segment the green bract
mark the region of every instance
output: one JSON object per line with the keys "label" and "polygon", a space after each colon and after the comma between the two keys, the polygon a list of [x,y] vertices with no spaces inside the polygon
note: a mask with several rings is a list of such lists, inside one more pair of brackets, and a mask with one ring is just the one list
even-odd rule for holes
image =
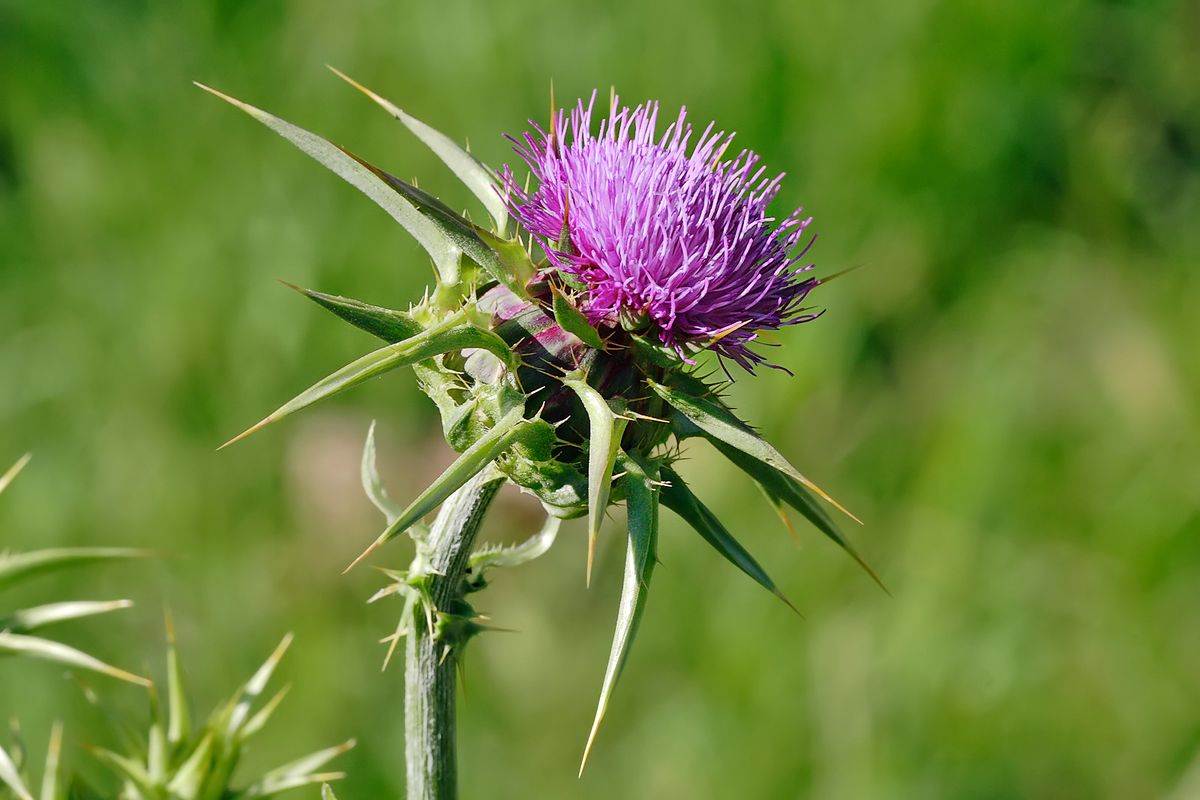
{"label": "green bract", "polygon": [[483,568],[534,558],[552,542],[559,520],[587,516],[589,579],[595,540],[608,505],[624,501],[628,510],[628,552],[617,626],[589,749],[643,614],[656,554],[659,504],[673,510],[725,558],[771,592],[784,597],[762,567],[692,492],[672,467],[686,438],[702,437],[761,486],[776,510],[791,506],[862,563],[817,498],[843,509],[733,413],[720,396],[720,386],[703,380],[680,353],[621,327],[595,329],[580,309],[579,281],[556,270],[523,241],[508,214],[504,186],[493,171],[444,136],[374,93],[347,79],[429,145],[484,206],[491,224],[482,227],[434,197],[320,137],[212,89],[204,88],[266,125],[358,189],[414,235],[432,259],[437,285],[418,303],[404,312],[306,289],[297,289],[321,306],[386,343],[310,387],[233,441],[289,414],[399,366],[413,366],[420,387],[438,406],[447,443],[460,454],[456,461],[407,507],[396,506],[384,493],[374,467],[374,443],[369,436],[364,459],[364,486],[387,520],[386,528],[355,563],[406,531],[417,543],[417,558],[408,570],[388,573],[393,582],[377,596],[402,596],[406,609],[391,645],[414,624],[424,624],[449,650],[482,629],[471,607],[431,608],[422,518],[480,472],[511,482],[540,499],[551,521],[540,535],[509,553],[480,553],[462,594],[483,586]]}

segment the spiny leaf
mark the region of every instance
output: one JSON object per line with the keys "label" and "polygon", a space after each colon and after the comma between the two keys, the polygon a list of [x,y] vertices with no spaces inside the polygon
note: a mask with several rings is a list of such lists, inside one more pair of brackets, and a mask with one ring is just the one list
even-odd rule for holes
{"label": "spiny leaf", "polygon": [[712,445],[732,463],[758,482],[769,496],[774,496],[796,509],[824,534],[847,552],[884,591],[889,592],[874,570],[861,556],[818,502],[805,488],[792,478],[774,469],[736,448],[719,441],[712,441]]}
{"label": "spiny leaf", "polygon": [[0,475],[0,494],[4,491],[24,468],[28,464],[32,457],[32,453],[26,453],[2,475]]}
{"label": "spiny leaf", "polygon": [[343,779],[345,776],[345,772],[328,772],[311,775],[295,776],[281,780],[268,786],[263,786],[256,784],[237,794],[235,798],[272,797],[290,790],[314,784]]}
{"label": "spiny leaf", "polygon": [[562,382],[578,395],[589,417],[588,514],[588,545],[585,583],[589,586],[593,567],[596,542],[608,503],[614,467],[627,420],[616,416],[603,396],[579,377],[569,377]]}
{"label": "spiny leaf", "polygon": [[663,467],[661,473],[666,485],[662,486],[660,494],[662,504],[673,511],[692,527],[715,549],[731,563],[772,593],[798,614],[798,610],[783,594],[761,566],[732,535],[712,512],[694,494],[679,475],[667,467]]}
{"label": "spiny leaf", "polygon": [[693,423],[711,440],[723,442],[789,476],[820,496],[857,522],[861,521],[825,492],[800,473],[778,450],[764,440],[722,405],[707,399],[689,394],[649,380],[650,387],[669,404]]}
{"label": "spiny leaf", "polygon": [[500,192],[501,184],[492,170],[458,145],[449,137],[407,113],[389,101],[330,66],[332,72],[363,93],[404,125],[433,151],[454,173],[485,207],[495,224],[497,232],[504,233],[508,219],[508,209]]}
{"label": "spiny leaf", "polygon": [[564,330],[574,335],[590,347],[599,350],[603,350],[605,345],[598,331],[589,323],[587,319],[561,292],[553,290],[553,314],[558,325]]}
{"label": "spiny leaf", "polygon": [[469,324],[450,324],[461,322],[461,317],[457,316],[416,336],[381,348],[358,359],[316,383],[253,426],[224,444],[220,449],[230,446],[280,419],[389,371],[449,352],[469,348],[482,348],[494,353],[510,364],[514,356],[506,344],[496,334]]}
{"label": "spiny leaf", "polygon": [[654,487],[655,476],[651,468],[635,456],[623,454],[619,462],[624,475],[622,479],[627,498],[628,532],[628,546],[623,584],[615,633],[595,717],[586,744],[580,769],[580,775],[585,766],[600,725],[605,715],[611,694],[625,665],[645,607],[649,584],[657,556],[658,514],[658,493]]}
{"label": "spiny leaf", "polygon": [[253,106],[200,83],[195,83],[198,87],[240,109],[281,136],[363,193],[385,211],[411,234],[433,259],[441,282],[448,285],[457,283],[460,251],[441,231],[407,201],[386,185],[370,170],[329,141]]}
{"label": "spiny leaf", "polygon": [[527,251],[518,241],[504,239],[474,224],[451,209],[434,196],[400,179],[352,153],[344,151],[398,193],[432,223],[452,243],[493,278],[523,297],[528,296],[524,286],[532,276],[534,267]]}
{"label": "spiny leaf", "polygon": [[22,780],[13,760],[4,747],[0,745],[0,781],[9,787],[17,796],[21,800],[34,800]]}
{"label": "spiny leaf", "polygon": [[147,687],[151,685],[149,680],[109,665],[81,651],[67,645],[38,637],[4,632],[0,632],[0,655],[17,655],[41,659],[68,666],[97,672]]}
{"label": "spiny leaf", "polygon": [[556,539],[562,520],[551,515],[547,515],[546,520],[539,532],[518,545],[495,547],[496,546],[482,548],[470,555],[469,562],[470,569],[475,572],[492,567],[514,567],[535,559],[547,552]]}
{"label": "spiny leaf", "polygon": [[148,551],[128,548],[96,548],[53,548],[25,553],[0,555],[0,589],[36,575],[68,567],[104,561],[151,557],[152,553]]}
{"label": "spiny leaf", "polygon": [[133,783],[148,796],[153,797],[155,793],[155,783],[144,766],[134,759],[103,748],[90,748],[93,755],[115,769],[118,773]]}
{"label": "spiny leaf", "polygon": [[265,773],[259,781],[246,792],[246,796],[266,796],[281,790],[277,787],[300,778],[308,778],[307,782],[321,782],[311,780],[313,774],[334,759],[353,748],[357,742],[352,739],[341,744],[320,750]]}
{"label": "spiny leaf", "polygon": [[496,423],[494,427],[482,436],[470,447],[400,514],[375,541],[346,568],[347,573],[383,544],[400,534],[431,511],[517,441],[528,424],[523,417],[523,408],[516,408]]}
{"label": "spiny leaf", "polygon": [[402,508],[396,505],[387,494],[377,470],[375,435],[376,424],[374,419],[370,425],[364,447],[361,462],[360,472],[363,489],[369,499],[385,517],[389,526],[402,514]]}
{"label": "spiny leaf", "polygon": [[756,481],[755,483],[779,518],[781,522],[787,531],[790,538],[797,544],[800,542],[798,534],[787,513],[786,505],[783,500],[762,484]]}
{"label": "spiny leaf", "polygon": [[187,697],[182,665],[177,646],[174,625],[171,617],[168,613],[165,617],[166,638],[167,644],[168,721],[167,738],[172,747],[178,746],[190,733],[190,708]]}
{"label": "spiny leaf", "polygon": [[395,343],[419,334],[423,329],[420,323],[404,312],[373,305],[351,298],[328,294],[301,287],[286,281],[279,281],[286,286],[298,292],[356,327],[389,343]]}
{"label": "spiny leaf", "polygon": [[59,780],[59,767],[62,748],[63,734],[63,728],[61,723],[56,721],[52,727],[45,761],[41,791],[40,800],[59,800],[58,784]]}
{"label": "spiny leaf", "polygon": [[245,741],[263,729],[290,691],[291,685],[283,687],[264,704],[262,708],[251,717],[243,727],[240,733],[240,738]]}
{"label": "spiny leaf", "polygon": [[262,694],[275,670],[293,641],[293,633],[287,633],[276,648],[251,678],[239,691],[230,702],[231,712],[229,713],[226,734],[230,739],[239,735],[253,705]]}
{"label": "spiny leaf", "polygon": [[129,600],[116,600],[114,601],[70,601],[50,604],[19,610],[8,617],[0,620],[0,629],[15,633],[28,633],[43,627],[63,622],[106,613],[131,607],[133,603]]}
{"label": "spiny leaf", "polygon": [[196,798],[209,772],[215,744],[215,733],[210,731],[205,733],[176,772],[168,786],[169,796],[190,799]]}

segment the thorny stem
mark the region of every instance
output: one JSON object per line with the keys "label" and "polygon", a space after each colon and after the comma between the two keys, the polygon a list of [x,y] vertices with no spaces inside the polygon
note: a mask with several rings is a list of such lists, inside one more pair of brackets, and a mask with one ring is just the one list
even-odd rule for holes
{"label": "thorny stem", "polygon": [[[457,800],[456,742],[456,670],[459,648],[446,649],[448,642],[437,641],[423,620],[414,620],[406,643],[405,698],[407,800]],[[427,556],[430,570],[429,597],[434,610],[452,609],[463,599],[465,586],[464,574],[473,544],[484,516],[503,480],[494,470],[484,470],[451,496],[442,506],[429,533]]]}

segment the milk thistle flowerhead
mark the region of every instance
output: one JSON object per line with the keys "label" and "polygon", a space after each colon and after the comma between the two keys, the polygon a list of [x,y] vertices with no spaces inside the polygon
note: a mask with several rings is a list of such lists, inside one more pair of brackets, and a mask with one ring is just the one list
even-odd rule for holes
{"label": "milk thistle flowerhead", "polygon": [[[796,211],[777,221],[768,209],[780,186],[748,151],[726,158],[732,137],[708,127],[697,136],[682,112],[659,134],[656,103],[629,109],[612,100],[608,118],[593,124],[594,99],[569,113],[554,109],[548,131],[538,126],[512,142],[532,173],[529,185],[507,166],[497,173],[446,137],[381,97],[350,81],[427,144],[464,183],[488,214],[483,224],[348,151],[248,104],[209,90],[254,117],[364,193],[418,239],[433,261],[437,285],[406,311],[299,288],[299,292],[386,343],[313,385],[237,438],[396,367],[412,366],[422,389],[439,408],[447,443],[461,455],[436,481],[407,506],[393,505],[375,472],[373,439],[369,437],[363,463],[364,486],[388,525],[356,563],[405,532],[416,541],[417,557],[377,597],[400,596],[405,609],[391,645],[405,634],[434,638],[450,656],[483,627],[466,597],[486,585],[485,571],[537,557],[555,541],[561,519],[587,516],[587,575],[604,513],[611,503],[626,504],[628,554],[617,626],[589,748],[642,617],[656,558],[659,506],[671,509],[726,559],[771,592],[783,596],[768,574],[674,471],[687,439],[704,440],[756,483],[777,511],[793,508],[858,559],[822,502],[839,507],[726,405],[720,384],[702,376],[696,357],[707,349],[750,370],[765,359],[753,349],[759,332],[814,318],[801,304],[818,283],[799,265],[807,221]],[[541,500],[549,519],[541,532],[518,547],[471,554],[453,592],[438,594],[429,588],[449,574],[430,565],[431,534],[420,521],[462,488],[480,480],[509,481]]]}
{"label": "milk thistle flowerhead", "polygon": [[549,134],[538,125],[513,142],[538,185],[527,192],[507,167],[503,173],[515,217],[540,240],[549,264],[581,285],[582,308],[593,325],[646,329],[656,340],[683,355],[690,349],[708,348],[749,368],[764,359],[748,346],[761,331],[815,318],[799,306],[817,281],[802,274],[812,267],[794,268],[808,248],[798,249],[809,221],[798,208],[779,223],[767,212],[783,176],[768,176],[757,155],[748,149],[724,161],[734,136],[708,126],[697,137],[683,109],[659,136],[657,102],[626,108],[613,95],[608,116],[593,130],[594,93],[586,106],[581,99],[571,114],[555,113]]}

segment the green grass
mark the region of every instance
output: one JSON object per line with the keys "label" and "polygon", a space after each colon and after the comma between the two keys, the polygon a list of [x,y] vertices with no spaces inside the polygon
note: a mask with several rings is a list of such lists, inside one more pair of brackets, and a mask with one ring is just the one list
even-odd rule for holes
{"label": "green grass", "polygon": [[[192,87],[198,79],[310,128],[461,206],[472,201],[416,139],[324,69],[330,62],[497,163],[509,157],[501,135],[547,114],[550,78],[560,100],[613,84],[631,101],[653,96],[729,127],[788,177],[780,205],[805,203],[821,236],[812,253],[822,273],[863,265],[820,292],[825,317],[782,334],[779,360],[797,375],[769,372],[738,384],[733,400],[797,466],[868,522],[850,534],[895,595],[889,599],[835,547],[801,524],[798,551],[752,486],[697,442],[680,471],[807,617],[802,622],[666,515],[654,588],[640,637],[582,781],[575,777],[611,636],[622,548],[603,534],[592,589],[584,590],[585,524],[569,523],[547,557],[499,576],[477,605],[514,634],[486,635],[470,645],[461,729],[463,796],[609,798],[1187,797],[1200,790],[1200,472],[1200,280],[1200,118],[1195,7],[1179,3],[888,2],[575,4],[528,0],[511,4],[0,2],[0,464],[32,449],[36,460],[0,501],[0,548],[115,545],[163,549],[166,560],[43,579],[11,599],[132,596],[138,610],[60,636],[108,661],[154,673],[164,603],[177,619],[200,703],[244,679],[269,645],[294,628],[298,640],[281,673],[297,687],[248,760],[266,769],[312,743],[357,737],[341,798],[396,796],[401,784],[401,672],[377,672],[399,607],[362,605],[379,579],[339,571],[380,531],[358,484],[358,452],[370,419],[379,418],[381,469],[397,502],[410,500],[450,459],[432,408],[401,372],[290,419],[219,455],[215,447],[372,343],[273,281],[274,277],[395,307],[418,297],[432,272],[414,242],[368,201],[263,129]],[[0,662],[0,718],[19,715],[32,742],[45,742],[52,718],[66,719],[68,762],[93,772],[77,744],[107,745],[104,723],[53,666]],[[535,503],[507,495],[485,534],[513,542],[541,525]],[[105,683],[104,694],[138,713],[141,691]],[[402,566],[409,555],[395,542],[379,560]]]}

